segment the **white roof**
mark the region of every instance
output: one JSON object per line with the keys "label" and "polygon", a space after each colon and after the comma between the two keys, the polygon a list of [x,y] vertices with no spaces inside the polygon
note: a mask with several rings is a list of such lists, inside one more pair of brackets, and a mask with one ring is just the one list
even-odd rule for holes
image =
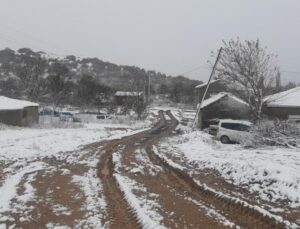
{"label": "white roof", "polygon": [[250,125],[248,126],[252,125],[252,123],[246,120],[241,120],[227,119],[221,119],[218,121],[222,122],[237,123],[248,125]]}
{"label": "white roof", "polygon": [[248,106],[249,104],[243,100],[229,93],[221,92],[217,94],[213,96],[212,96],[209,98],[204,100],[201,105],[201,109],[213,103],[214,103],[227,96],[235,100]]}
{"label": "white roof", "polygon": [[268,96],[264,99],[268,107],[300,107],[300,87],[297,87],[292,89],[278,93]]}
{"label": "white roof", "polygon": [[133,91],[134,92],[128,91],[117,91],[115,94],[115,96],[139,96],[143,94],[143,92],[139,92]]}
{"label": "white roof", "polygon": [[[208,82],[204,83],[201,84],[196,86],[195,88],[201,88],[207,85]],[[216,80],[211,80],[210,84],[214,83],[220,80],[221,79],[214,79]]]}
{"label": "white roof", "polygon": [[22,109],[26,107],[35,106],[39,106],[39,104],[27,101],[14,99],[3,96],[0,96],[0,110],[17,110]]}

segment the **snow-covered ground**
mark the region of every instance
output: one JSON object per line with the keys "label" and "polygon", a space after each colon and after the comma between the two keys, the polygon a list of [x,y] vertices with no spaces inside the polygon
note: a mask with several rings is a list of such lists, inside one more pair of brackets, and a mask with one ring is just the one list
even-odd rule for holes
{"label": "snow-covered ground", "polygon": [[[160,110],[165,111],[171,111],[171,112],[174,116],[176,119],[181,120],[182,116],[182,109],[174,107],[168,106],[160,106],[154,107],[156,106],[149,108],[149,113],[153,113],[154,115],[158,115],[158,113]],[[167,118],[169,117],[165,115],[166,119]]]}
{"label": "snow-covered ground", "polygon": [[246,149],[239,145],[226,145],[214,140],[207,134],[199,131],[195,131],[178,136],[170,138],[159,146],[164,149],[179,157],[183,156],[191,163],[200,169],[212,169],[218,172],[229,182],[247,189],[261,198],[270,201],[275,202],[283,200],[288,202],[289,207],[296,208],[300,207],[300,149],[289,149],[276,147],[272,147],[256,149]]}
{"label": "snow-covered ground", "polygon": [[[48,124],[30,128],[16,127],[1,125],[0,128],[0,228],[8,228],[8,224],[13,226],[10,228],[18,228],[18,223],[23,222],[27,223],[35,221],[32,218],[37,208],[36,205],[44,205],[42,208],[48,209],[54,215],[53,221],[57,215],[62,219],[73,216],[71,214],[82,214],[82,218],[72,224],[77,228],[103,228],[100,222],[103,218],[105,211],[105,205],[103,197],[101,194],[101,183],[98,178],[96,173],[98,160],[100,156],[100,149],[91,147],[83,148],[84,145],[100,141],[120,138],[147,129],[147,124],[140,122],[131,125],[119,124],[114,124],[106,122],[101,123],[87,123],[76,125],[64,125],[60,128],[50,128]],[[67,194],[65,198],[72,198],[64,205],[55,199],[57,194],[62,188]],[[64,225],[54,221],[47,224],[47,228],[57,228]],[[76,201],[77,210],[71,209],[72,201]],[[49,184],[38,184],[46,180],[40,177],[47,177]],[[61,187],[61,181],[66,182]],[[45,191],[44,186],[50,186]]]}
{"label": "snow-covered ground", "polygon": [[102,124],[98,123],[86,123],[77,128],[32,128],[10,127],[5,127],[0,129],[0,160],[14,159],[19,158],[29,158],[39,156],[48,156],[63,151],[70,151],[75,149],[82,145],[106,139],[113,135],[123,134],[131,131],[133,127],[140,127],[135,125],[130,126],[126,125],[105,123]]}
{"label": "snow-covered ground", "polygon": [[[120,172],[121,164],[121,153],[116,151],[113,155],[113,162],[116,167],[116,172],[114,175],[122,192],[123,192],[126,199],[128,203],[133,210],[136,214],[138,219],[145,228],[154,228],[161,229],[166,228],[160,224],[163,219],[163,217],[157,212],[160,207],[156,200],[160,197],[157,194],[151,193],[141,184],[140,184],[126,176],[125,176]],[[151,163],[148,158],[145,151],[141,150],[137,150],[136,155],[137,159],[141,159],[140,164],[138,168],[133,168],[128,167],[129,173],[142,173],[147,170],[143,164],[144,163],[151,166]],[[151,172],[153,173],[153,170],[159,171],[159,168],[151,168]],[[139,193],[139,196],[132,194],[134,193]]]}

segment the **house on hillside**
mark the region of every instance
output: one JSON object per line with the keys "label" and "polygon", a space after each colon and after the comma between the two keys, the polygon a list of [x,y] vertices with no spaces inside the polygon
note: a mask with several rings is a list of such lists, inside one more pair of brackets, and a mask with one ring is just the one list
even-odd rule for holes
{"label": "house on hillside", "polygon": [[140,91],[117,91],[115,94],[115,102],[117,106],[122,106],[131,107],[135,104],[141,102],[142,104],[145,100],[144,95],[144,93]]}
{"label": "house on hillside", "polygon": [[250,120],[250,108],[248,103],[237,97],[229,93],[224,92],[220,92],[220,93],[213,95],[207,99],[204,100],[201,106],[198,118],[198,124],[201,129],[205,128],[209,126],[209,121],[215,119],[243,119]]}
{"label": "house on hillside", "polygon": [[39,105],[38,104],[27,101],[14,99],[3,96],[0,96],[0,122],[6,124],[10,125],[23,126],[29,126],[38,123],[39,118],[38,113],[38,109]]}
{"label": "house on hillside", "polygon": [[300,118],[300,87],[295,88],[268,96],[264,99],[264,105],[263,112],[271,118],[286,119],[292,119],[296,117]]}

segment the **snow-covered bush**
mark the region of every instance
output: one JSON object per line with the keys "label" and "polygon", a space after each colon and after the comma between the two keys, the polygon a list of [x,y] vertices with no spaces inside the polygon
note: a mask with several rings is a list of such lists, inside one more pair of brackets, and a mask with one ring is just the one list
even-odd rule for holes
{"label": "snow-covered bush", "polygon": [[272,121],[270,120],[262,120],[254,126],[252,130],[254,138],[253,139],[253,145],[279,145],[289,147],[300,147],[300,125],[295,123],[291,123],[287,121],[277,120]]}

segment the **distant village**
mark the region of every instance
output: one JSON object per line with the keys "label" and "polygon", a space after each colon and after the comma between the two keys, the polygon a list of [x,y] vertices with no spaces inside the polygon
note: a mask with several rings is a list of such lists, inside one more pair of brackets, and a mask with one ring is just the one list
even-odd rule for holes
{"label": "distant village", "polygon": [[[38,123],[39,117],[45,115],[67,117],[75,120],[76,113],[83,112],[93,114],[99,119],[107,119],[113,114],[127,115],[135,114],[133,109],[138,103],[142,106],[150,102],[144,92],[140,91],[117,91],[111,103],[113,103],[115,108],[111,114],[106,106],[98,110],[88,110],[84,111],[74,107],[69,110],[65,108],[61,110],[57,110],[53,109],[49,106],[43,106],[29,101],[21,100],[0,96],[0,120],[3,124],[22,126],[30,126]],[[225,81],[216,79],[211,82],[204,100],[201,106],[201,111],[197,121],[200,128],[207,128],[212,121],[216,119],[233,119],[252,120],[250,106],[247,101],[243,100],[240,96],[243,92],[240,90],[233,89]],[[291,89],[273,94],[265,97],[264,99],[262,113],[269,119],[292,120],[296,122],[300,122],[300,99],[300,87],[296,87]],[[190,109],[183,112],[183,118],[182,123],[186,124],[194,119],[197,106],[202,100],[208,83],[203,83],[195,87],[195,105]],[[170,102],[167,94],[152,95],[151,101],[155,104]],[[140,116],[145,111],[142,107]],[[185,116],[188,112],[190,114]]]}

